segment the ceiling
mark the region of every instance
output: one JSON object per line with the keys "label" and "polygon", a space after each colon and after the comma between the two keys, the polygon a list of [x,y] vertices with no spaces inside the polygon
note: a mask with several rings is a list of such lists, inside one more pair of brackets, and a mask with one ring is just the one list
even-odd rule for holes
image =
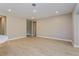
{"label": "ceiling", "polygon": [[[36,3],[36,7],[34,7],[33,8],[32,3],[0,3],[0,13],[3,13],[8,15],[12,15],[18,17],[27,18],[31,19],[33,17],[38,18],[36,19],[47,17],[59,15],[64,14],[71,13],[72,12],[75,5],[74,3]],[[33,13],[33,9],[36,9],[37,12],[35,13]],[[8,12],[8,9],[11,9],[11,12]],[[56,13],[57,10],[59,13]]]}

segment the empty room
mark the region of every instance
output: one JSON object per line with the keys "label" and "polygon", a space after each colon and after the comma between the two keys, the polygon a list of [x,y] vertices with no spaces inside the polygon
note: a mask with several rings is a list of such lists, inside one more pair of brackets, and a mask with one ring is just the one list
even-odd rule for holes
{"label": "empty room", "polygon": [[79,56],[79,45],[78,47],[79,43],[79,4],[77,3],[0,3],[0,56]]}

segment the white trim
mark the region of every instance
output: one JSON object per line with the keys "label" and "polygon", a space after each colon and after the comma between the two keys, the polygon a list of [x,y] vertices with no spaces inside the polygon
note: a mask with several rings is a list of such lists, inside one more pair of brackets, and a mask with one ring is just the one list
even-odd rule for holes
{"label": "white trim", "polygon": [[7,40],[14,40],[24,38],[27,36],[22,36],[18,37],[9,39]]}
{"label": "white trim", "polygon": [[60,40],[70,42],[72,42],[72,40],[66,39],[57,38],[53,37],[49,37],[41,36],[37,35],[37,37],[49,38],[49,39]]}
{"label": "white trim", "polygon": [[[41,36],[36,36],[38,37],[47,38],[56,40],[60,40],[69,42],[73,42],[71,40],[58,38],[53,37],[49,37]],[[7,40],[14,40],[24,38],[27,36],[21,36],[19,37],[14,38],[10,39]],[[75,44],[74,47],[77,47]]]}

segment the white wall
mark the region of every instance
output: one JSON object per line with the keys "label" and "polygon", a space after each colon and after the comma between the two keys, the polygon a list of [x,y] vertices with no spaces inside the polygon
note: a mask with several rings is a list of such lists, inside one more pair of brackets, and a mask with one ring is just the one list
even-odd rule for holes
{"label": "white wall", "polygon": [[18,38],[25,37],[26,35],[26,19],[23,19],[10,16],[5,17],[7,18],[7,34],[9,37],[9,39]]}
{"label": "white wall", "polygon": [[73,43],[74,47],[79,47],[79,14],[74,14],[74,16],[72,17],[74,17],[73,21],[74,27],[74,38]]}
{"label": "white wall", "polygon": [[64,15],[57,16],[50,18],[52,19],[43,19],[45,20],[42,19],[37,21],[37,36],[40,37],[40,36],[44,37],[53,38],[57,38],[62,39],[67,41],[71,41],[72,39],[73,32],[72,31],[72,14],[66,14]]}
{"label": "white wall", "polygon": [[77,42],[75,44],[79,46],[79,14],[77,15],[76,16],[76,21],[75,19],[76,23],[76,38],[78,38],[74,41]]}
{"label": "white wall", "polygon": [[78,47],[79,49],[79,4],[76,4],[76,5],[73,12],[73,26],[74,32],[73,30],[74,34],[73,36],[74,38],[73,43],[74,47]]}

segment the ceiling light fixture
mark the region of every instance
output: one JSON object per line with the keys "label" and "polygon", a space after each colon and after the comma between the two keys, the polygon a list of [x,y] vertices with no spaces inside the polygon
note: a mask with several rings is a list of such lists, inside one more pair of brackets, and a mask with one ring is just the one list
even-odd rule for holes
{"label": "ceiling light fixture", "polygon": [[35,17],[32,17],[33,20]]}
{"label": "ceiling light fixture", "polygon": [[34,8],[33,13],[36,13],[38,11],[35,9]]}
{"label": "ceiling light fixture", "polygon": [[[34,3],[32,4],[33,8],[33,13],[36,13],[37,12],[36,8],[35,10],[36,4]],[[32,17],[33,21],[35,18],[36,17]]]}
{"label": "ceiling light fixture", "polygon": [[56,13],[59,13],[59,11],[56,11]]}
{"label": "ceiling light fixture", "polygon": [[8,8],[8,12],[11,12],[13,10],[9,9]]}

